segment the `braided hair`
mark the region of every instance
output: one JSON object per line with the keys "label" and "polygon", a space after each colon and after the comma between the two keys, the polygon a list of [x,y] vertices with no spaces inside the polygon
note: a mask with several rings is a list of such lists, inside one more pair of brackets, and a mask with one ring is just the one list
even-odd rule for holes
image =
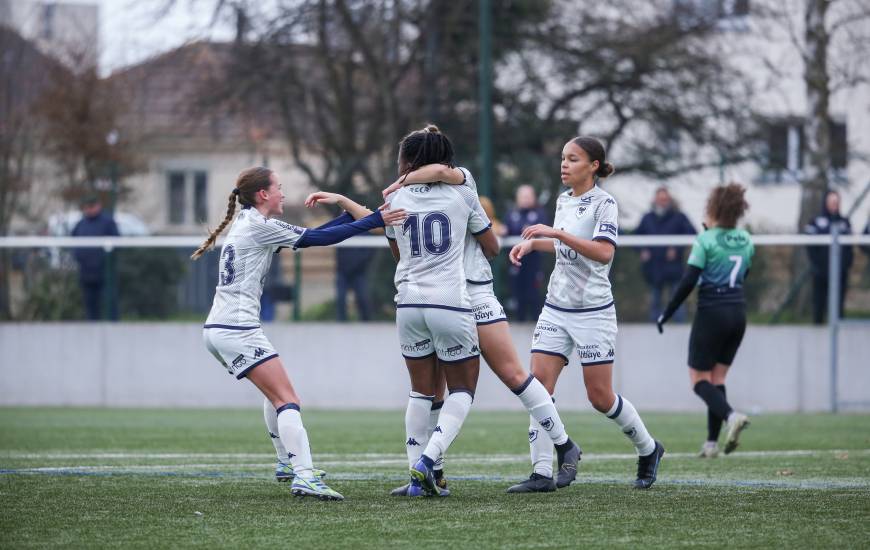
{"label": "braided hair", "polygon": [[232,220],[235,214],[237,200],[244,207],[255,205],[255,198],[257,193],[262,190],[268,189],[271,184],[273,171],[264,167],[254,167],[242,171],[238,177],[234,187],[229,196],[226,214],[224,219],[217,228],[212,231],[202,245],[191,255],[191,259],[196,260],[213,246],[217,238]]}
{"label": "braided hair", "polygon": [[399,157],[403,167],[401,175],[406,176],[411,172],[429,164],[443,164],[454,168],[454,150],[450,139],[433,124],[429,124],[422,129],[411,132],[402,139],[399,145]]}

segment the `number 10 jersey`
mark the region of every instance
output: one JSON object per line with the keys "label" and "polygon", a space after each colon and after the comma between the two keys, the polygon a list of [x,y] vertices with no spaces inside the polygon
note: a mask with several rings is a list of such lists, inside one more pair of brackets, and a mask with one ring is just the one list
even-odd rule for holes
{"label": "number 10 jersey", "polygon": [[404,187],[386,199],[393,208],[403,208],[410,214],[402,227],[387,227],[387,238],[396,240],[400,253],[400,259],[396,270],[395,281],[397,292],[395,299],[398,306],[411,307],[415,306],[470,310],[470,303],[467,292],[463,250],[467,233],[478,234],[487,230],[491,224],[475,193],[470,187],[439,184],[417,184]]}

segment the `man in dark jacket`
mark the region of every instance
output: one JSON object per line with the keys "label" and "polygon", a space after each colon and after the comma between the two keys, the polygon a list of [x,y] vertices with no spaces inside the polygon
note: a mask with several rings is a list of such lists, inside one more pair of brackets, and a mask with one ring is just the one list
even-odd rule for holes
{"label": "man in dark jacket", "polygon": [[[829,245],[808,246],[807,250],[813,277],[813,324],[823,324],[828,306],[829,272]],[[818,235],[830,234],[834,225],[838,226],[838,232],[842,235],[851,234],[851,226],[849,220],[840,214],[840,194],[836,191],[830,190],[826,193],[821,214],[810,220],[805,229],[805,234]],[[840,266],[839,278],[840,285],[839,302],[839,315],[842,319],[845,298],[848,281],[848,274],[853,262],[853,246],[841,245],[840,252]]]}
{"label": "man in dark jacket", "polygon": [[[643,275],[651,290],[649,317],[653,322],[663,310],[663,290],[667,287],[669,300],[683,275],[683,256],[685,247],[672,246],[642,247],[640,254]],[[692,235],[697,232],[689,220],[676,206],[667,188],[659,187],[655,193],[652,210],[644,215],[635,232],[638,235]],[[681,322],[685,320],[685,309],[682,305],[673,316],[675,320]]]}
{"label": "man in dark jacket", "polygon": [[365,321],[371,320],[371,312],[368,285],[368,266],[373,256],[373,251],[367,248],[345,247],[339,247],[336,252],[336,309],[337,321],[347,321],[347,296],[350,290],[354,292],[359,319]]}
{"label": "man in dark jacket", "polygon": [[[542,258],[540,252],[532,252],[523,257],[522,265],[518,267],[509,263],[508,272],[511,291],[509,306],[514,312],[512,319],[517,321],[536,320],[543,307],[543,299],[542,290],[544,286],[545,276],[543,271]],[[547,223],[546,214],[543,208],[538,206],[535,189],[530,185],[522,185],[517,188],[515,196],[515,206],[506,214],[505,222],[508,236],[520,236],[526,227],[541,223]]]}
{"label": "man in dark jacket", "polygon": [[[107,284],[107,261],[105,251],[101,248],[75,248],[73,254],[79,266],[79,278],[86,314],[88,320],[100,320],[103,316],[103,300],[105,296]],[[90,237],[95,236],[118,236],[119,232],[116,224],[110,213],[104,212],[98,197],[93,194],[84,198],[81,204],[83,217],[73,229],[72,236]],[[109,296],[110,308],[108,318],[112,320],[118,320],[117,299]]]}

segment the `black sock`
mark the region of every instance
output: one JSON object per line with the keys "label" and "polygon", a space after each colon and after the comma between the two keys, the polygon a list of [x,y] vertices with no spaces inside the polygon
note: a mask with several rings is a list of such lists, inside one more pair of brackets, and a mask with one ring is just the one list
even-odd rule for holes
{"label": "black sock", "polygon": [[[717,441],[719,437],[722,425],[723,419],[717,416],[708,408],[707,420],[708,432],[707,441]],[[724,385],[716,385],[715,387],[721,391],[723,396],[727,398],[726,390]]]}
{"label": "black sock", "polygon": [[728,403],[723,392],[707,381],[703,380],[694,385],[694,392],[703,399],[712,413],[721,419],[725,420],[732,411],[732,409]]}
{"label": "black sock", "polygon": [[554,445],[557,452],[558,463],[561,464],[564,459],[564,454],[573,447],[574,443],[569,437],[563,444],[556,444]]}

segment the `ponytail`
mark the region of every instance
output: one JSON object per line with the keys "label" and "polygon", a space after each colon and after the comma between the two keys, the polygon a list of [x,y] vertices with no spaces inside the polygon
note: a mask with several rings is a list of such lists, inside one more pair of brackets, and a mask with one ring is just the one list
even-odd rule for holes
{"label": "ponytail", "polygon": [[235,214],[237,197],[239,196],[238,188],[234,188],[233,192],[230,193],[226,216],[220,225],[214,230],[210,234],[201,246],[190,256],[192,260],[196,260],[211,248],[212,248],[217,238],[232,220]]}

